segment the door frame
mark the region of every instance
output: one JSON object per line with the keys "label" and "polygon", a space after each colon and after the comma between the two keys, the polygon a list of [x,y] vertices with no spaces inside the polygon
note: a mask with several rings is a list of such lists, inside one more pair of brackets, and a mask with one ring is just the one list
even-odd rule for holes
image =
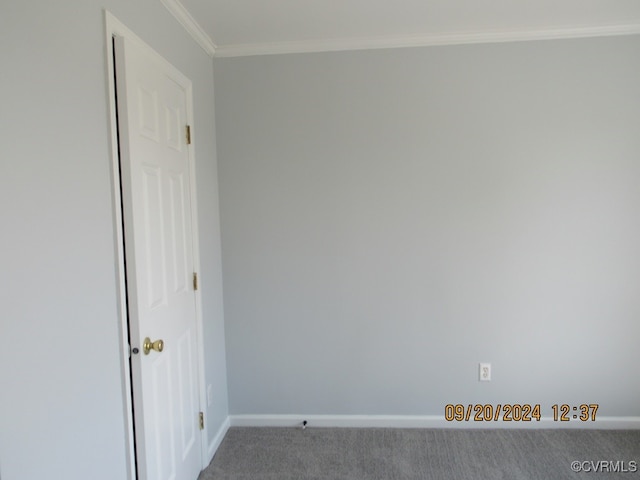
{"label": "door frame", "polygon": [[[107,88],[111,161],[113,220],[114,224],[115,266],[117,286],[117,307],[119,323],[121,374],[124,411],[125,445],[127,461],[127,479],[137,480],[135,449],[134,419],[132,398],[133,390],[131,379],[129,332],[129,321],[126,302],[127,297],[121,186],[120,166],[117,121],[117,108],[115,92],[115,74],[113,37],[124,37],[136,44],[160,62],[168,65],[173,69],[178,70],[142,40],[108,11],[104,9],[105,29],[105,48],[107,64]],[[194,146],[195,138],[194,131],[193,94],[191,82],[184,76],[186,82],[187,104],[186,114],[188,123],[191,127],[191,143],[188,147],[191,191],[190,206],[194,269],[198,274],[199,285],[203,282],[200,265],[197,202]],[[206,414],[206,384],[204,366],[203,323],[201,285],[195,292],[196,313],[197,379],[200,410]],[[205,417],[204,429],[200,431],[201,439],[201,470],[207,466],[208,452],[208,429]]]}

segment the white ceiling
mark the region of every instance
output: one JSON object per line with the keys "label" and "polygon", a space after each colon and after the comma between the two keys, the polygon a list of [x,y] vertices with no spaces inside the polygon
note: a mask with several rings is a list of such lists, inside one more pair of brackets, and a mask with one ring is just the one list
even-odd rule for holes
{"label": "white ceiling", "polygon": [[292,51],[312,51],[416,44],[465,43],[465,39],[472,41],[494,41],[502,39],[549,38],[631,33],[640,33],[640,0],[180,0],[174,1],[184,7],[215,45],[217,55],[235,55]]}

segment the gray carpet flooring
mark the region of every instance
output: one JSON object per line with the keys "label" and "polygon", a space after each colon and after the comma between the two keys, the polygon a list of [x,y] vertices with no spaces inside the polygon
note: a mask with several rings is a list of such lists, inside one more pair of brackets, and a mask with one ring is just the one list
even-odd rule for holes
{"label": "gray carpet flooring", "polygon": [[[210,466],[200,474],[199,480],[326,480],[398,480],[421,479],[434,480],[447,479],[470,480],[517,479],[529,480],[640,479],[640,430],[506,430],[402,429],[306,428],[234,428],[229,429]],[[571,463],[578,460],[587,471],[573,472]],[[612,462],[606,467],[599,461]]]}

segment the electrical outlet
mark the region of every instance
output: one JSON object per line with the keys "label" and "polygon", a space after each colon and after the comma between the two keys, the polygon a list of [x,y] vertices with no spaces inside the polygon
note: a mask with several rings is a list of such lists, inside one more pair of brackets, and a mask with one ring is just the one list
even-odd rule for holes
{"label": "electrical outlet", "polygon": [[479,366],[479,381],[491,381],[491,364],[489,363],[480,363]]}
{"label": "electrical outlet", "polygon": [[211,407],[213,403],[213,388],[211,384],[207,386],[207,401],[208,407]]}

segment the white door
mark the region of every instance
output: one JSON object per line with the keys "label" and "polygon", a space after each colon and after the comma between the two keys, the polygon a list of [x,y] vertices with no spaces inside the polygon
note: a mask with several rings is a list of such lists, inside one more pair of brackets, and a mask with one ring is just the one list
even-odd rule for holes
{"label": "white door", "polygon": [[[116,79],[125,245],[127,292],[132,354],[131,361],[137,463],[139,478],[151,480],[196,480],[202,465],[199,420],[199,401],[197,339],[191,207],[189,148],[186,137],[189,81],[151,50],[124,38],[116,38]],[[156,344],[145,352],[146,337]]]}

